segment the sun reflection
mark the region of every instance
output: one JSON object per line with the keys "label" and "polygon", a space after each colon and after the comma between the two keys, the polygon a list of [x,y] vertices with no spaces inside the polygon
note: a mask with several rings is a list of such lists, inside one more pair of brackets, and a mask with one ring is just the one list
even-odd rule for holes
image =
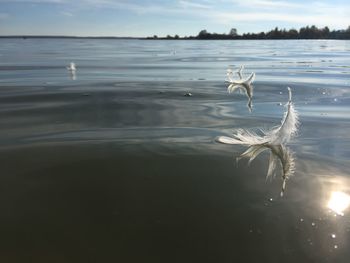
{"label": "sun reflection", "polygon": [[329,199],[327,207],[339,215],[344,215],[344,211],[349,207],[350,203],[350,196],[344,193],[345,192],[334,191],[336,192],[332,192],[330,199]]}

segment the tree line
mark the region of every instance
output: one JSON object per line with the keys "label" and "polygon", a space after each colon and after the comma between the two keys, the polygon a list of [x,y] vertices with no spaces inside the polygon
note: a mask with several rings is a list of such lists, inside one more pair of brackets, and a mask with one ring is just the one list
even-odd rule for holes
{"label": "tree line", "polygon": [[350,25],[347,29],[341,30],[330,30],[327,26],[323,28],[319,28],[314,25],[310,26],[303,27],[298,30],[294,29],[288,29],[290,30],[276,28],[268,32],[252,33],[244,33],[243,35],[239,35],[234,27],[231,29],[228,34],[211,33],[206,30],[201,30],[197,36],[181,37],[178,35],[173,36],[169,35],[165,37],[157,37],[155,34],[153,37],[149,37],[146,39],[193,39],[214,40],[218,39],[222,40],[237,39],[350,39]]}

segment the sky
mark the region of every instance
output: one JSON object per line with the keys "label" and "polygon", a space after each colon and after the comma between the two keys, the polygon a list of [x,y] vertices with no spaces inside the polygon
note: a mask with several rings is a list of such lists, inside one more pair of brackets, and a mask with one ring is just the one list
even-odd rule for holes
{"label": "sky", "polygon": [[303,26],[310,25],[321,27],[327,26],[331,29],[346,29],[350,24],[350,0],[317,0],[313,1],[297,0],[207,0],[108,0],[0,0],[0,35],[62,35],[85,36],[122,36],[141,37],[157,35],[162,36],[177,34],[181,36],[197,35],[199,31],[205,29],[210,32],[223,33],[228,33],[231,28],[236,28],[239,33],[268,31],[276,27],[289,29],[294,28],[298,29]]}

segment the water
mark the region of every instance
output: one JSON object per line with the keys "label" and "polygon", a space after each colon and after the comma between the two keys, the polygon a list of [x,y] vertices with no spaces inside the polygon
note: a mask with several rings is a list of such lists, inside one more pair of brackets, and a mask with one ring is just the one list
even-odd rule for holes
{"label": "water", "polygon": [[[1,262],[279,262],[347,262],[350,255],[350,213],[348,196],[350,192],[349,162],[350,152],[350,41],[177,41],[34,39],[0,39],[0,217]],[[219,136],[229,136],[239,128],[251,129],[270,128],[280,124],[288,97],[287,86],[292,87],[294,104],[300,115],[301,124],[298,135],[288,146],[295,154],[296,173],[288,181],[284,198],[279,197],[282,179],[278,168],[276,178],[266,183],[269,153],[263,153],[248,166],[246,160],[235,160],[247,147],[221,144],[214,140]],[[227,67],[237,68],[245,64],[245,74],[256,72],[252,113],[248,111],[246,95],[237,93],[228,94],[225,76]],[[66,68],[71,61],[78,65],[74,81]]]}

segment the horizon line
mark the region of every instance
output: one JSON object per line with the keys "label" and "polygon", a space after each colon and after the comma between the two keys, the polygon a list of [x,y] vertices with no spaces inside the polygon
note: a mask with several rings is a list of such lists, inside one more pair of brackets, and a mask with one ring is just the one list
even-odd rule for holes
{"label": "horizon line", "polygon": [[[78,35],[65,35],[57,34],[59,35],[43,34],[12,34],[0,35],[0,38],[93,38],[108,39],[106,38],[115,39],[197,39],[200,33],[204,31],[209,34],[228,35],[224,33],[214,33],[216,32],[211,33],[204,29],[200,31],[198,35],[180,36],[177,34],[172,35],[168,34],[165,36],[159,36],[155,34],[148,36],[123,36],[101,35],[84,35],[86,36]],[[288,31],[294,30],[299,32],[303,29],[311,28],[315,27],[318,30],[324,30],[327,28],[328,32],[346,32],[350,30],[350,25],[344,29],[332,30],[327,26],[322,27],[318,28],[317,26],[313,25],[308,25],[300,27],[298,30],[294,26],[288,29],[276,26],[269,31],[263,32],[265,31],[257,32],[247,32],[239,34],[234,35],[238,37],[243,37],[250,34],[253,35],[257,35],[262,33],[266,34],[275,30],[284,31]],[[232,28],[231,30],[236,30],[236,28]],[[323,38],[315,38],[318,39],[325,39]]]}

